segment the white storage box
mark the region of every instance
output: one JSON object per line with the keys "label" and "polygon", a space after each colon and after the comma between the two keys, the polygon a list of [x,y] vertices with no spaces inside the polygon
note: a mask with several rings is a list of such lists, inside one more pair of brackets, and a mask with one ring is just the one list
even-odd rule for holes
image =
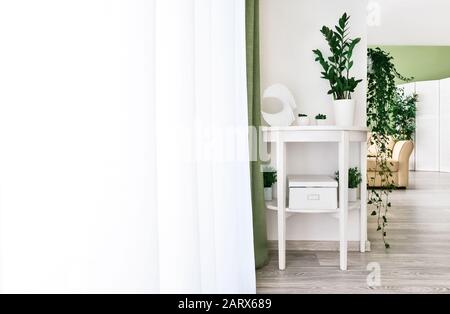
{"label": "white storage box", "polygon": [[289,209],[294,210],[333,210],[338,208],[338,183],[334,178],[326,176],[288,176],[289,196]]}

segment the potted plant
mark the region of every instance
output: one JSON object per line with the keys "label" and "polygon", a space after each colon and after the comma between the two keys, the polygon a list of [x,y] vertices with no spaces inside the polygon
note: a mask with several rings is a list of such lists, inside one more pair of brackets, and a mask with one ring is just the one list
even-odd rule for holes
{"label": "potted plant", "polygon": [[336,124],[339,126],[353,126],[356,103],[352,98],[352,94],[358,85],[363,80],[358,80],[350,76],[350,71],[355,63],[352,60],[354,48],[361,40],[361,38],[353,39],[349,38],[349,22],[350,16],[344,13],[334,30],[325,26],[320,30],[327,42],[330,48],[331,56],[326,58],[319,49],[313,51],[316,57],[316,61],[320,63],[323,69],[322,78],[329,81],[330,87],[328,94],[333,96],[334,100],[334,109]]}
{"label": "potted plant", "polygon": [[273,186],[277,181],[277,174],[276,170],[271,167],[266,167],[263,169],[264,187],[264,195],[265,201],[272,201],[273,197]]}
{"label": "potted plant", "polygon": [[328,121],[327,123],[327,116],[323,114],[318,114],[315,118],[317,125],[321,126],[326,125],[327,125]]}
{"label": "potted plant", "polygon": [[309,115],[303,114],[298,114],[297,123],[300,126],[309,126],[310,124],[310,120],[308,116]]}
{"label": "potted plant", "polygon": [[[349,202],[353,202],[357,201],[357,190],[362,181],[362,175],[357,167],[353,168],[349,168],[349,177],[348,182],[349,180],[349,187],[348,185],[349,191]],[[336,172],[336,180],[339,181],[339,172]]]}

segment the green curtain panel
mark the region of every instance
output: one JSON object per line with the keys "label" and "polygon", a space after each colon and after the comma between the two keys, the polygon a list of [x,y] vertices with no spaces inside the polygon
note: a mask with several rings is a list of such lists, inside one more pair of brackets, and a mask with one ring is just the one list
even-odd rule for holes
{"label": "green curtain panel", "polygon": [[[246,0],[246,25],[247,69],[248,97],[249,125],[259,127],[261,124],[261,107],[260,84],[260,66],[259,43],[259,0]],[[265,210],[263,176],[261,169],[261,163],[259,161],[251,163],[252,200],[253,206],[254,242],[255,252],[255,260],[257,269],[263,266],[268,262],[268,255]]]}

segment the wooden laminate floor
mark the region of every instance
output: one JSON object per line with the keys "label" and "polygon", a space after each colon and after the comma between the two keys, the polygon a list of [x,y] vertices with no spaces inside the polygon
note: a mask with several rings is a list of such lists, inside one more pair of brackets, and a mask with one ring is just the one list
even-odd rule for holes
{"label": "wooden laminate floor", "polygon": [[[287,256],[287,271],[279,271],[277,252],[271,251],[269,264],[257,272],[257,293],[396,293],[450,293],[450,174],[417,172],[411,174],[411,187],[407,190],[395,191],[392,196],[392,206],[388,235],[391,249],[385,250],[380,235],[376,230],[376,222],[373,216],[369,218],[369,239],[372,245],[372,251],[367,253],[349,252],[349,270],[345,272],[339,270],[339,260],[337,252],[302,252],[288,251]],[[368,265],[375,262],[381,266],[381,286],[369,287],[366,280],[371,271],[367,271]]]}

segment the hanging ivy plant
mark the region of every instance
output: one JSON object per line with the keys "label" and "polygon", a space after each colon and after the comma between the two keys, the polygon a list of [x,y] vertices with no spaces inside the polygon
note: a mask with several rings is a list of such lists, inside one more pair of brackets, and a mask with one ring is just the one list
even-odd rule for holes
{"label": "hanging ivy plant", "polygon": [[[399,100],[399,96],[395,81],[396,77],[403,81],[407,81],[412,80],[399,74],[394,65],[392,55],[377,48],[368,50],[369,67],[368,72],[368,85],[367,106],[368,126],[372,133],[369,145],[376,145],[378,154],[375,158],[375,175],[367,179],[373,183],[379,180],[380,189],[370,189],[368,204],[373,209],[372,216],[378,216],[378,226],[377,231],[381,232],[383,241],[386,248],[390,248],[387,238],[388,214],[392,205],[390,201],[390,195],[395,187],[393,177],[393,175],[390,170],[392,154],[392,150],[389,144],[391,139],[390,136],[398,131],[396,129],[398,124],[394,119],[399,118],[398,112],[393,113],[392,109]],[[376,184],[370,184],[372,187]]]}

